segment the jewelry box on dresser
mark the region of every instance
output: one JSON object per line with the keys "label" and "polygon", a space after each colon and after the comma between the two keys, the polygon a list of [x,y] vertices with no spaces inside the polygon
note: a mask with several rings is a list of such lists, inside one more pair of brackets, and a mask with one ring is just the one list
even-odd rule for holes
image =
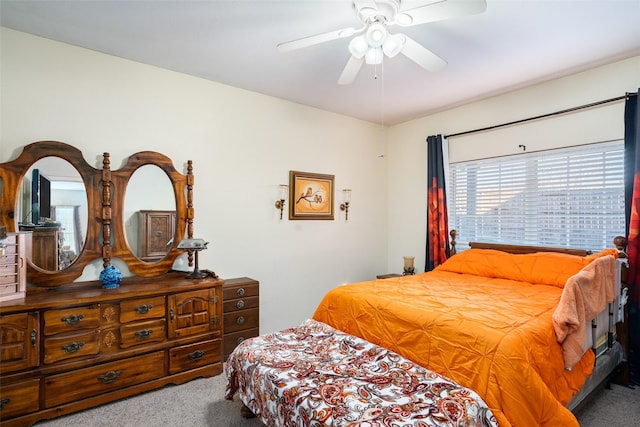
{"label": "jewelry box on dresser", "polygon": [[[2,244],[11,260],[20,259],[20,250],[26,250],[26,261],[2,261],[0,271],[12,273],[2,279],[3,293],[0,297],[0,425],[5,426],[22,426],[67,414],[171,384],[180,384],[199,377],[210,377],[221,373],[223,360],[223,281],[212,272],[199,279],[186,278],[187,273],[171,270],[176,257],[183,252],[177,246],[184,239],[193,237],[193,173],[191,161],[187,162],[185,174],[177,171],[169,158],[159,153],[147,151],[133,154],[120,169],[111,170],[109,154],[104,152],[101,169],[87,164],[80,150],[61,142],[42,141],[27,145],[16,159],[0,165],[0,224],[12,240]],[[146,191],[156,200],[164,199],[164,204],[154,209],[175,212],[175,226],[167,240],[165,254],[147,262],[131,242],[141,231],[129,229],[139,221],[130,219],[149,206],[135,205],[145,195],[126,193],[144,182],[148,172],[165,176],[166,185],[153,178],[153,191]],[[67,210],[74,219],[63,224],[56,220],[64,207],[56,205],[56,218],[42,218],[42,224],[25,223],[33,203],[39,202],[30,193],[29,171],[36,168],[43,174],[57,163],[70,170],[68,179],[81,187],[73,209]],[[123,278],[117,287],[108,288],[100,280],[76,281],[88,267],[102,268],[123,263],[132,275]],[[43,230],[47,227],[60,231],[59,248],[47,250],[29,244],[34,229]],[[69,262],[61,266],[57,263],[61,247]],[[24,247],[15,244],[16,236],[23,236]],[[60,170],[48,172],[53,176],[68,176]],[[193,252],[188,251],[189,264],[193,265]]]}

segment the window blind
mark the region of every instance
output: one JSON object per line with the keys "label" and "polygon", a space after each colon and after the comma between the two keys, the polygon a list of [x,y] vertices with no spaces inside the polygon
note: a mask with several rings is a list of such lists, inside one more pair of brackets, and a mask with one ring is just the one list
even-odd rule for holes
{"label": "window blind", "polygon": [[625,227],[624,206],[624,141],[613,141],[509,156],[450,164],[447,199],[449,212],[449,227],[458,231],[457,248],[463,250],[468,247],[468,242],[476,241],[578,248],[596,250],[611,246],[615,236],[624,234]]}

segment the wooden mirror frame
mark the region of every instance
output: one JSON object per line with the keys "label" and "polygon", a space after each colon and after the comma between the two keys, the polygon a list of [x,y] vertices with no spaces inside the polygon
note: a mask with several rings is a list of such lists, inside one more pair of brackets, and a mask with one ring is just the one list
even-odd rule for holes
{"label": "wooden mirror frame", "polygon": [[4,186],[0,200],[0,224],[6,226],[7,231],[14,232],[18,230],[18,220],[17,215],[20,190],[26,173],[33,164],[44,157],[57,157],[70,163],[78,172],[83,182],[87,198],[88,220],[87,231],[83,247],[74,262],[62,270],[48,271],[36,266],[29,260],[27,273],[30,282],[39,286],[49,287],[58,286],[72,281],[81,275],[86,265],[100,256],[101,252],[98,233],[102,222],[99,208],[102,202],[101,194],[98,189],[101,176],[100,171],[87,163],[80,150],[67,144],[56,141],[40,141],[25,146],[22,152],[15,160],[0,164],[0,177],[4,182]]}
{"label": "wooden mirror frame", "polygon": [[[192,237],[194,212],[192,201],[193,175],[192,163],[188,160],[187,175],[182,174],[177,171],[168,157],[156,152],[146,151],[132,155],[121,169],[111,171],[109,153],[103,153],[103,169],[94,168],[87,163],[80,150],[63,142],[53,141],[39,141],[27,145],[16,159],[0,164],[0,177],[4,183],[0,199],[0,225],[6,226],[7,233],[18,231],[17,207],[19,202],[18,197],[25,173],[37,161],[45,157],[57,157],[71,163],[81,176],[87,196],[88,220],[86,237],[83,248],[74,262],[63,270],[53,271],[42,270],[29,261],[27,274],[30,284],[42,287],[55,287],[70,283],[81,276],[87,265],[93,261],[102,258],[104,266],[109,265],[111,258],[119,258],[126,263],[131,273],[147,277],[161,275],[170,270],[177,256],[182,254],[176,247],[185,236]],[[142,165],[155,165],[161,168],[170,179],[174,193],[176,209],[176,227],[173,244],[167,256],[160,261],[151,263],[139,260],[128,245],[125,235],[124,204],[127,185],[133,173]],[[189,265],[192,265],[192,254],[189,254]]]}
{"label": "wooden mirror frame", "polygon": [[[111,258],[118,258],[125,262],[132,273],[141,276],[151,277],[166,273],[171,269],[177,256],[184,253],[176,249],[181,240],[185,238],[185,234],[192,238],[193,209],[187,206],[187,195],[190,200],[193,181],[192,169],[190,160],[187,175],[182,174],[175,169],[170,158],[160,153],[149,151],[143,151],[131,155],[123,167],[110,173],[113,198],[109,201],[113,215],[111,219],[113,236],[112,245],[108,245],[110,239],[103,235],[104,247],[109,249],[103,251],[103,261],[104,266],[108,265]],[[175,200],[176,214],[176,226],[173,237],[173,243],[167,255],[162,260],[151,262],[145,262],[139,258],[128,244],[124,227],[125,221],[124,212],[127,187],[134,173],[144,165],[152,165],[160,167],[166,174],[171,182]],[[106,189],[106,179],[102,184]],[[105,196],[105,209],[108,204]],[[108,158],[107,152],[104,158]],[[103,231],[107,231],[106,225]]]}

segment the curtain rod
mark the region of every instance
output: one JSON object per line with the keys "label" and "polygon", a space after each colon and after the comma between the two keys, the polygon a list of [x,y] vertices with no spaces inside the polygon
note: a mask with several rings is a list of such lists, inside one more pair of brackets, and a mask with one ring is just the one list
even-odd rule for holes
{"label": "curtain rod", "polygon": [[637,96],[637,92],[633,93],[627,93],[623,96],[616,97],[592,103],[579,106],[550,113],[514,121],[478,129],[461,132],[448,135],[444,135],[444,138],[449,138],[464,135],[495,129],[512,125],[540,119],[572,112],[583,109],[589,108],[600,105],[623,100],[631,96]]}

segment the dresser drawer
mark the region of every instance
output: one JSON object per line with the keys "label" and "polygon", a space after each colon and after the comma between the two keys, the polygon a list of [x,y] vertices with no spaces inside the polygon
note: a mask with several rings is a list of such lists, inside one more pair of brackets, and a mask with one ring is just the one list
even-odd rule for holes
{"label": "dresser drawer", "polygon": [[170,350],[169,370],[171,374],[192,369],[217,362],[221,362],[221,339],[206,341],[174,348]]}
{"label": "dresser drawer", "polygon": [[100,349],[100,330],[96,330],[87,332],[68,335],[44,338],[44,363],[49,364],[72,358],[95,355],[99,353]]}
{"label": "dresser drawer", "polygon": [[253,328],[244,330],[227,334],[224,335],[224,342],[223,346],[225,355],[225,357],[232,352],[235,347],[245,340],[249,338],[255,337],[259,335],[259,328]]}
{"label": "dresser drawer", "polygon": [[0,284],[4,284],[16,282],[18,274],[20,261],[18,255],[14,253],[15,254],[8,254],[4,256],[0,256]]}
{"label": "dresser drawer", "polygon": [[[15,254],[18,252],[17,247],[18,241],[17,234],[15,233],[7,233],[5,238],[3,242],[4,246],[4,254],[7,255]],[[0,256],[0,265],[2,261]]]}
{"label": "dresser drawer", "polygon": [[100,306],[96,304],[97,305],[74,307],[56,310],[49,310],[44,313],[44,335],[53,335],[59,333],[85,329],[94,329],[99,327],[100,323],[99,317],[100,315]]}
{"label": "dresser drawer", "polygon": [[223,305],[223,310],[225,314],[228,313],[239,310],[247,309],[251,309],[259,307],[259,297],[255,296],[256,297],[249,297],[239,298],[231,300],[224,300]]}
{"label": "dresser drawer", "polygon": [[255,296],[259,296],[259,286],[258,282],[252,282],[248,283],[242,283],[238,284],[230,285],[225,284],[223,288],[223,300],[227,300],[239,298],[243,298]]}
{"label": "dresser drawer", "polygon": [[259,327],[259,311],[256,309],[251,309],[249,310],[240,310],[230,313],[225,313],[223,317],[225,334],[241,330],[255,328]]}
{"label": "dresser drawer", "polygon": [[165,307],[165,296],[158,296],[156,297],[152,297],[130,300],[125,300],[120,303],[120,323],[126,323],[141,320],[164,317],[166,312]]}
{"label": "dresser drawer", "polygon": [[165,376],[165,352],[157,352],[151,354],[74,371],[45,378],[45,407],[49,408],[89,397],[153,380]]}
{"label": "dresser drawer", "polygon": [[0,388],[0,420],[3,420],[37,411],[39,408],[39,395],[40,379],[32,379],[13,384],[3,384]]}
{"label": "dresser drawer", "polygon": [[164,341],[166,334],[166,323],[165,319],[160,319],[144,322],[137,322],[133,324],[125,325],[120,328],[120,347],[125,348],[150,342]]}
{"label": "dresser drawer", "polygon": [[27,239],[25,233],[8,233],[0,248],[0,301],[4,301],[24,297],[26,292],[26,243]]}

